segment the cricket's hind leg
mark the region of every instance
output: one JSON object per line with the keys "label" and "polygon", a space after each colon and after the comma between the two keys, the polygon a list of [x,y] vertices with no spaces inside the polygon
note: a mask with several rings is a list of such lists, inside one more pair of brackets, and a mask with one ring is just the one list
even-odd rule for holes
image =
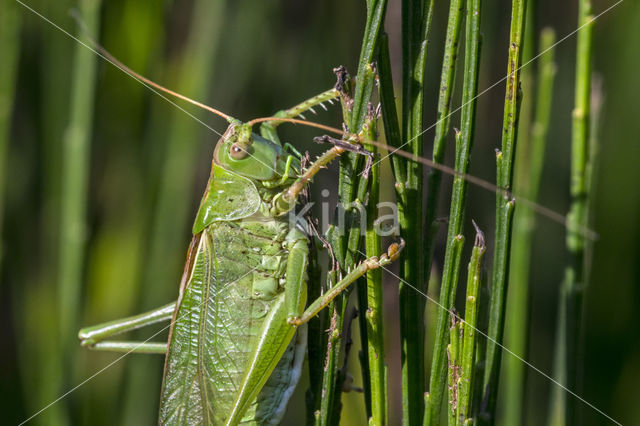
{"label": "cricket's hind leg", "polygon": [[258,396],[256,402],[256,410],[254,419],[258,425],[279,425],[286,411],[288,403],[295,390],[301,375],[307,346],[307,326],[301,326],[296,330],[296,334],[292,340]]}
{"label": "cricket's hind leg", "polygon": [[387,266],[398,258],[404,246],[404,241],[402,240],[398,243],[393,243],[388,247],[387,252],[378,257],[372,257],[363,261],[345,276],[342,280],[337,283],[320,297],[311,303],[303,313],[298,317],[289,317],[288,322],[293,325],[298,326],[306,323],[316,315],[334,299],[338,295],[349,287],[349,286],[368,271],[374,269]]}
{"label": "cricket's hind leg", "polygon": [[134,316],[104,323],[94,326],[84,328],[80,330],[78,336],[81,341],[81,345],[93,350],[121,352],[150,353],[165,354],[167,350],[167,343],[124,341],[104,341],[113,336],[147,326],[156,323],[171,320],[176,306],[176,302],[171,303],[147,312]]}
{"label": "cricket's hind leg", "polygon": [[[299,116],[305,119],[303,114],[307,111],[311,111],[315,113],[314,107],[319,106],[325,109],[324,103],[327,102],[332,103],[332,101],[341,95],[338,90],[333,88],[322,93],[300,103],[289,109],[279,111],[272,116],[275,118],[295,118]],[[261,124],[260,131],[261,136],[280,144],[280,140],[276,132],[277,126],[282,123],[274,119],[273,121],[266,121]]]}

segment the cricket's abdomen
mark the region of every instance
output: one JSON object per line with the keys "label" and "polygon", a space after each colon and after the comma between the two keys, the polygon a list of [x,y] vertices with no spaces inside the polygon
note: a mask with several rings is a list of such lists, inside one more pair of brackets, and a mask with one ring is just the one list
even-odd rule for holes
{"label": "cricket's abdomen", "polygon": [[[161,399],[160,424],[225,424],[244,378],[247,365],[263,330],[265,319],[275,304],[282,304],[284,296],[283,290],[288,252],[286,241],[290,230],[287,223],[277,220],[214,222],[201,233],[189,277],[181,292],[168,350]],[[242,419],[252,423],[264,423],[280,412],[290,393],[291,382],[297,381],[296,372],[292,371],[296,351],[292,343],[261,392]]]}

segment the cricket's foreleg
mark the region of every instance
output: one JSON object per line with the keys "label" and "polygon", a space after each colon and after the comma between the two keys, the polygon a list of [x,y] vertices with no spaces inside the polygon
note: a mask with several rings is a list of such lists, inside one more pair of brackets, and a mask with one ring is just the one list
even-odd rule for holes
{"label": "cricket's foreleg", "polygon": [[298,150],[291,144],[287,142],[286,141],[283,145],[283,150],[286,152],[290,152],[294,154],[298,159],[302,159],[303,156],[301,152]]}
{"label": "cricket's foreleg", "polygon": [[[303,174],[288,188],[274,197],[271,206],[272,213],[276,215],[283,214],[291,210],[294,206],[298,196],[304,188],[320,170],[343,153],[347,151],[367,155],[371,154],[359,145],[345,141],[340,141],[340,143],[334,143],[333,147],[325,152],[305,170]],[[333,138],[325,137],[321,137],[322,142],[329,141],[333,142]]]}
{"label": "cricket's foreleg", "polygon": [[289,212],[295,205],[298,195],[317,173],[325,166],[336,158],[345,151],[342,147],[334,146],[333,148],[327,151],[322,155],[306,169],[304,173],[287,189],[275,195],[271,203],[271,211],[275,216]]}
{"label": "cricket's foreleg", "polygon": [[288,322],[293,325],[298,326],[307,322],[316,315],[332,301],[337,296],[351,284],[370,270],[385,266],[396,260],[404,246],[404,240],[399,243],[394,243],[389,246],[387,252],[379,257],[373,257],[366,259],[323,295],[314,301],[303,313],[300,317],[289,317]]}
{"label": "cricket's foreleg", "polygon": [[93,326],[81,329],[78,336],[81,341],[81,345],[94,350],[125,352],[148,353],[166,353],[167,345],[166,343],[103,341],[113,336],[159,322],[171,320],[175,308],[176,302],[172,303],[138,315]]}
{"label": "cricket's foreleg", "polygon": [[167,343],[147,342],[125,341],[108,341],[106,342],[102,342],[87,346],[91,350],[110,352],[130,353],[149,354],[154,354],[165,355],[167,351]]}
{"label": "cricket's foreleg", "polygon": [[[325,109],[324,102],[331,102],[340,95],[339,91],[333,88],[322,93],[302,102],[294,107],[284,110],[279,111],[272,117],[281,118],[295,118],[299,116],[305,119],[303,113],[307,111],[311,111],[315,113],[314,107],[319,106]],[[261,123],[260,132],[263,137],[276,142],[280,142],[276,130],[277,127],[281,122],[274,120]]]}

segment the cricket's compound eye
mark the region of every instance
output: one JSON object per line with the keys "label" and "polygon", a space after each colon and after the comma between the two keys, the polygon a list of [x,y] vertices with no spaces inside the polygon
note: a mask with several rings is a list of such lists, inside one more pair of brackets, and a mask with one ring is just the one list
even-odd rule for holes
{"label": "cricket's compound eye", "polygon": [[229,155],[235,160],[240,160],[246,158],[249,154],[247,148],[236,143],[235,143],[231,145]]}

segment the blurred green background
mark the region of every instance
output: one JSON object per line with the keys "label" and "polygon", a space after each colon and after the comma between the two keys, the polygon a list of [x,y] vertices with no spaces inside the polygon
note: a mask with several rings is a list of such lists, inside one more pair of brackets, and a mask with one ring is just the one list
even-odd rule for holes
{"label": "blurred green background", "polygon": [[[0,182],[0,340],[0,392],[3,423],[18,424],[70,390],[75,390],[32,419],[32,424],[154,424],[156,417],[163,358],[157,356],[100,354],[80,349],[75,336],[80,327],[129,315],[167,303],[176,297],[194,213],[205,185],[216,134],[104,60],[98,58],[60,30],[79,34],[68,10],[76,8],[98,40],[122,62],[155,81],[243,120],[269,115],[328,88],[334,83],[332,68],[342,65],[355,72],[365,18],[364,1],[198,1],[26,1],[29,6],[61,28],[56,27],[13,0],[0,1]],[[594,32],[594,71],[602,77],[604,100],[599,136],[600,150],[594,227],[601,237],[594,245],[592,272],[586,307],[584,398],[625,425],[640,422],[636,388],[640,382],[640,194],[640,122],[635,104],[640,97],[640,5],[627,0],[597,20]],[[526,358],[541,371],[551,372],[558,292],[567,259],[562,226],[538,216],[533,262],[530,351]],[[557,76],[552,119],[540,200],[544,205],[564,214],[568,208],[569,149],[576,37],[570,37],[556,47]],[[504,83],[479,97],[472,174],[494,182],[494,150],[500,143]],[[505,76],[510,11],[508,1],[486,0],[483,13],[484,36],[480,91]],[[437,4],[427,62],[426,127],[435,122],[435,108],[448,3]],[[392,421],[397,422],[399,370],[395,282],[388,281],[387,327]],[[576,1],[539,0],[535,30],[551,25],[561,38],[576,29]],[[545,422],[552,382],[528,369],[528,424]],[[495,196],[472,185],[468,214],[491,236]],[[400,75],[399,1],[389,1],[385,29],[390,35],[396,77]],[[310,141],[317,131],[286,125],[282,134],[300,150],[319,151]],[[360,394],[346,394],[343,424],[363,424]],[[226,122],[180,102],[180,106],[222,134]],[[335,169],[331,168],[314,186],[313,195],[334,184]],[[606,419],[585,405],[583,424],[607,424]],[[304,406],[301,387],[288,421],[292,425]],[[337,126],[339,114],[336,107],[317,119]],[[596,0],[593,9],[597,14],[614,2]],[[425,152],[430,152],[433,130],[425,134]],[[436,273],[441,265],[443,248],[436,251]],[[351,364],[358,385],[359,369]],[[391,194],[390,177],[384,190]]]}

